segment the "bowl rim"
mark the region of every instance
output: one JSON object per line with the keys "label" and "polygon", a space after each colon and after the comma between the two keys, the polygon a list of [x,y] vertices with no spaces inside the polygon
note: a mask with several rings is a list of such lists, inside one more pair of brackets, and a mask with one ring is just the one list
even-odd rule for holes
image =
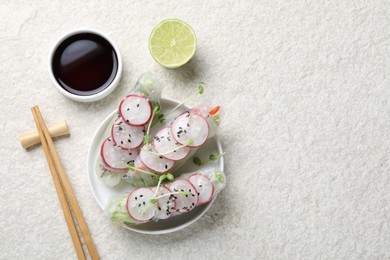
{"label": "bowl rim", "polygon": [[[57,89],[65,96],[70,99],[81,102],[91,102],[99,100],[105,97],[113,91],[117,86],[120,81],[122,74],[122,70],[123,66],[122,59],[119,49],[115,43],[110,36],[103,32],[99,30],[90,28],[78,28],[73,30],[69,31],[61,36],[52,46],[50,50],[48,61],[48,70],[49,76],[52,82]],[[118,64],[118,68],[115,76],[112,82],[103,90],[97,93],[88,96],[84,96],[73,94],[67,91],[62,87],[59,84],[55,78],[52,67],[52,60],[55,52],[60,44],[70,37],[82,33],[89,33],[97,35],[103,38],[109,42],[113,48],[116,53]]]}

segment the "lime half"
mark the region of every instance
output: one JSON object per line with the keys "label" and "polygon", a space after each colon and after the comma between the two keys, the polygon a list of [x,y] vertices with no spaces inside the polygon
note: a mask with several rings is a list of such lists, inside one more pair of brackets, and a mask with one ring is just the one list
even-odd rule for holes
{"label": "lime half", "polygon": [[167,19],[159,23],[153,30],[149,39],[149,49],[152,56],[159,64],[167,68],[176,68],[181,66],[188,62],[193,56],[195,52],[197,39],[193,29],[186,23],[177,19]]}

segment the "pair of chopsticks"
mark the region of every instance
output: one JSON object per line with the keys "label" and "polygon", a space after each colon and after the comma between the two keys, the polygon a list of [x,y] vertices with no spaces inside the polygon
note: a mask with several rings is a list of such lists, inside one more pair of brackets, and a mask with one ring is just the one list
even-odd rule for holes
{"label": "pair of chopsticks", "polygon": [[[77,255],[79,259],[86,259],[86,258],[78,232],[76,227],[75,220],[78,224],[86,246],[92,259],[99,259],[98,255],[87,226],[79,206],[67,177],[64,169],[55,148],[48,129],[43,119],[38,106],[35,106],[31,109],[33,114],[42,145],[50,170],[52,176],[65,218]],[[74,220],[72,216],[71,210],[72,208],[75,219]],[[70,203],[68,205],[67,198]]]}

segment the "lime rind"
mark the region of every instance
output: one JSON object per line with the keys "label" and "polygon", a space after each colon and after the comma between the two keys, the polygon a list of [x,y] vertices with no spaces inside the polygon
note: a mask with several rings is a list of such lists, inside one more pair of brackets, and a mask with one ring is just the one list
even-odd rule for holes
{"label": "lime rind", "polygon": [[196,36],[192,28],[186,23],[177,19],[168,19],[160,22],[153,30],[149,39],[149,49],[152,56],[159,64],[167,68],[176,68],[181,66],[188,62],[194,55],[196,48],[197,41]]}

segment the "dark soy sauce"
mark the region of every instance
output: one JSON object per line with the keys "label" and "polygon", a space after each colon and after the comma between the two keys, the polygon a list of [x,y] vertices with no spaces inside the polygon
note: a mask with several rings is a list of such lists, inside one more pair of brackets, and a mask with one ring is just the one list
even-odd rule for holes
{"label": "dark soy sauce", "polygon": [[70,37],[63,41],[57,48],[53,56],[52,65],[54,75],[58,83],[67,91],[74,94],[84,96],[95,94],[107,88],[114,79],[118,69],[118,63],[117,56],[113,47],[109,42],[100,36],[90,33],[82,33]]}

